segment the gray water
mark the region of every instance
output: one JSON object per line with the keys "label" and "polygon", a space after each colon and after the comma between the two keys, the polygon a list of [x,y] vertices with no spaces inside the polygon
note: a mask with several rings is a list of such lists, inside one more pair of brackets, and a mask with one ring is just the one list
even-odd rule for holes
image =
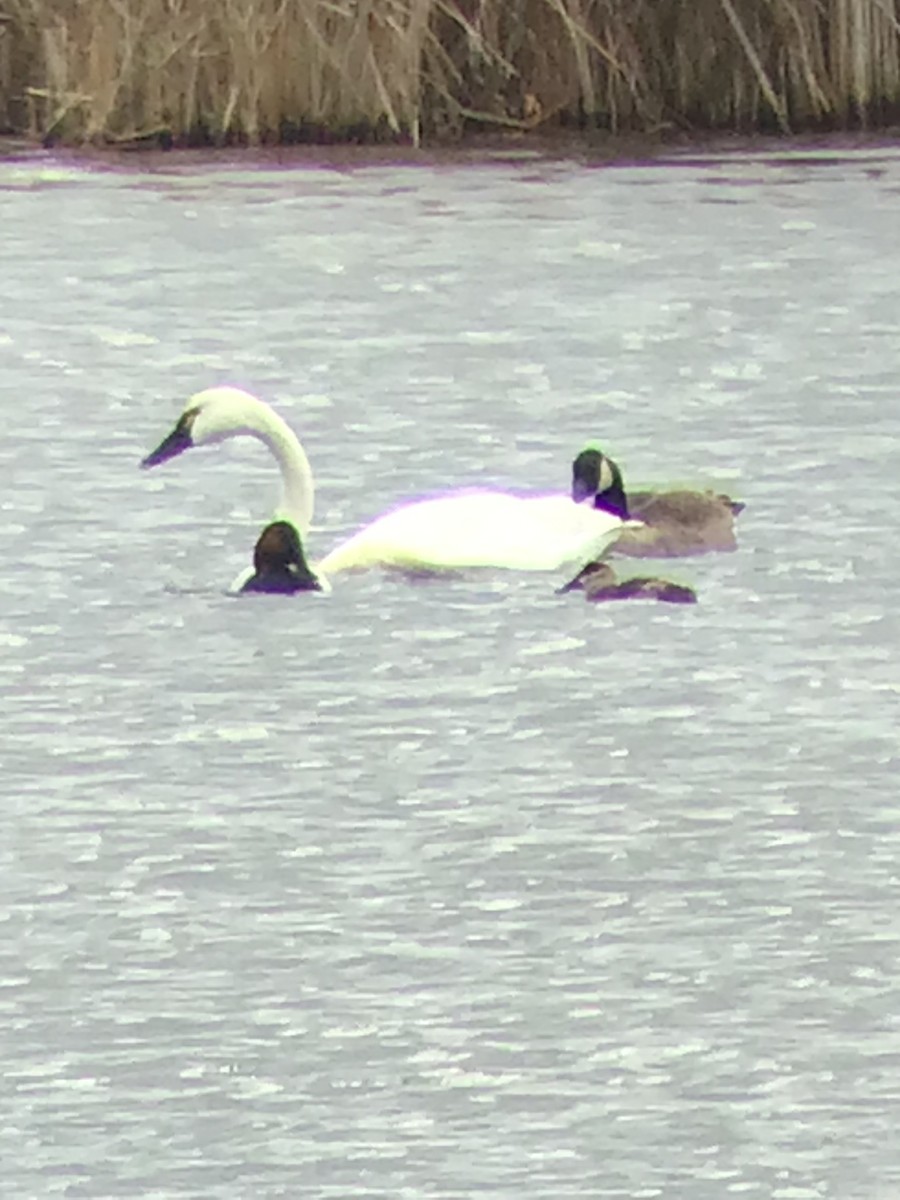
{"label": "gray water", "polygon": [[[632,1200],[894,1200],[900,1188],[900,816],[895,521],[899,498],[900,154],[868,153],[699,157],[600,168],[526,156],[475,163],[258,165],[168,158],[116,169],[41,156],[0,164],[1,547],[0,1193],[3,1197],[318,1198],[628,1197]],[[546,576],[489,575],[417,585],[375,574],[340,579],[327,599],[226,596],[278,494],[274,467],[255,442],[196,450],[147,474],[137,468],[199,387],[234,381],[272,401],[302,436],[318,480],[312,557],[395,500],[471,483],[563,491],[574,451],[598,437],[634,483],[709,482],[746,500],[736,554],[648,564],[697,587],[699,605],[590,605]]]}

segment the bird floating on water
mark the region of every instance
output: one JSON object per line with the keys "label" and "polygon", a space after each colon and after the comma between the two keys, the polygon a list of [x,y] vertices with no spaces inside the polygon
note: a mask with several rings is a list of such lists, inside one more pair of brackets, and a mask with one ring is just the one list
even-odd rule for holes
{"label": "bird floating on water", "polygon": [[690,587],[657,577],[636,577],[619,580],[612,566],[605,562],[596,562],[587,565],[573,580],[558,590],[559,594],[575,590],[583,590],[586,600],[594,602],[635,599],[642,599],[683,604],[697,604],[697,593]]}
{"label": "bird floating on water", "polygon": [[[640,525],[599,506],[578,504],[565,494],[529,496],[483,489],[465,489],[400,505],[371,521],[324,556],[315,569],[320,579],[339,572],[379,567],[409,571],[480,568],[499,568],[530,571],[554,571],[599,557],[626,529]],[[141,463],[146,468],[157,466],[191,448],[220,442],[235,436],[251,436],[264,443],[276,459],[282,478],[282,495],[274,517],[291,523],[303,540],[308,535],[313,515],[314,481],[308,458],[297,436],[271,406],[242,389],[227,386],[208,388],[191,397],[171,433]]]}
{"label": "bird floating on water", "polygon": [[243,593],[294,594],[303,591],[323,591],[322,585],[307,563],[301,540],[296,529],[290,522],[280,520],[270,523],[260,534],[254,549],[253,573],[241,585],[239,590]]}
{"label": "bird floating on water", "polygon": [[677,557],[736,550],[737,544],[733,520],[745,507],[743,503],[711,490],[678,489],[626,492],[619,466],[596,446],[589,446],[578,455],[573,464],[572,498],[579,503],[591,498],[595,507],[623,519],[638,518],[644,525],[624,528],[610,549],[634,557]]}

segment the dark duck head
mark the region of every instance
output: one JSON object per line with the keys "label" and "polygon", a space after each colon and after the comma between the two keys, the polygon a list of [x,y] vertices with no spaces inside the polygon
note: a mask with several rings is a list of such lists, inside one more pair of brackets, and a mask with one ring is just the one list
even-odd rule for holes
{"label": "dark duck head", "polygon": [[303,591],[322,591],[321,584],[307,563],[300,538],[294,526],[287,521],[275,521],[267,526],[260,535],[254,549],[254,574],[241,586],[241,592],[280,594],[291,594]]}

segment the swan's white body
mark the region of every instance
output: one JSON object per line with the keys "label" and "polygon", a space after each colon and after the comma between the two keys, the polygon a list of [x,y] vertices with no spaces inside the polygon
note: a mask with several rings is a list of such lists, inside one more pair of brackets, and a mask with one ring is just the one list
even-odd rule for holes
{"label": "swan's white body", "polygon": [[410,570],[497,568],[530,571],[552,571],[599,556],[622,531],[622,521],[587,506],[576,505],[567,495],[524,496],[488,491],[463,491],[406,504],[379,517],[340,544],[320,561],[317,569],[327,574],[378,566]]}
{"label": "swan's white body", "polygon": [[[577,504],[567,495],[524,496],[481,490],[457,492],[403,505],[379,517],[333,549],[315,568],[317,576],[376,567],[412,570],[447,570],[490,567],[532,571],[552,571],[575,564],[582,565],[599,556],[632,522],[585,504]],[[303,540],[309,531],[313,512],[313,477],[306,454],[292,430],[267,404],[246,392],[232,387],[215,387],[192,396],[174,430],[142,464],[151,467],[195,445],[215,443],[232,436],[254,436],[270,448],[280,468],[284,490],[274,518],[292,522]]]}

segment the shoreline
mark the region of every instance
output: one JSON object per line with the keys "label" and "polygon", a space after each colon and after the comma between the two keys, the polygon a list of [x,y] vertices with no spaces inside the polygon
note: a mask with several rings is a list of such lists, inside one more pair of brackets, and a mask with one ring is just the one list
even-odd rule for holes
{"label": "shoreline", "polygon": [[893,126],[882,130],[768,134],[681,133],[676,136],[582,133],[562,130],[551,133],[475,134],[450,142],[415,146],[399,143],[362,144],[345,142],[164,148],[148,143],[92,145],[60,143],[48,146],[36,139],[0,135],[0,162],[30,161],[46,159],[114,168],[235,164],[252,168],[283,168],[321,166],[357,168],[391,165],[476,165],[506,162],[551,161],[579,162],[586,167],[619,167],[668,160],[683,162],[700,159],[797,157],[831,158],[868,151],[900,153],[900,128]]}

